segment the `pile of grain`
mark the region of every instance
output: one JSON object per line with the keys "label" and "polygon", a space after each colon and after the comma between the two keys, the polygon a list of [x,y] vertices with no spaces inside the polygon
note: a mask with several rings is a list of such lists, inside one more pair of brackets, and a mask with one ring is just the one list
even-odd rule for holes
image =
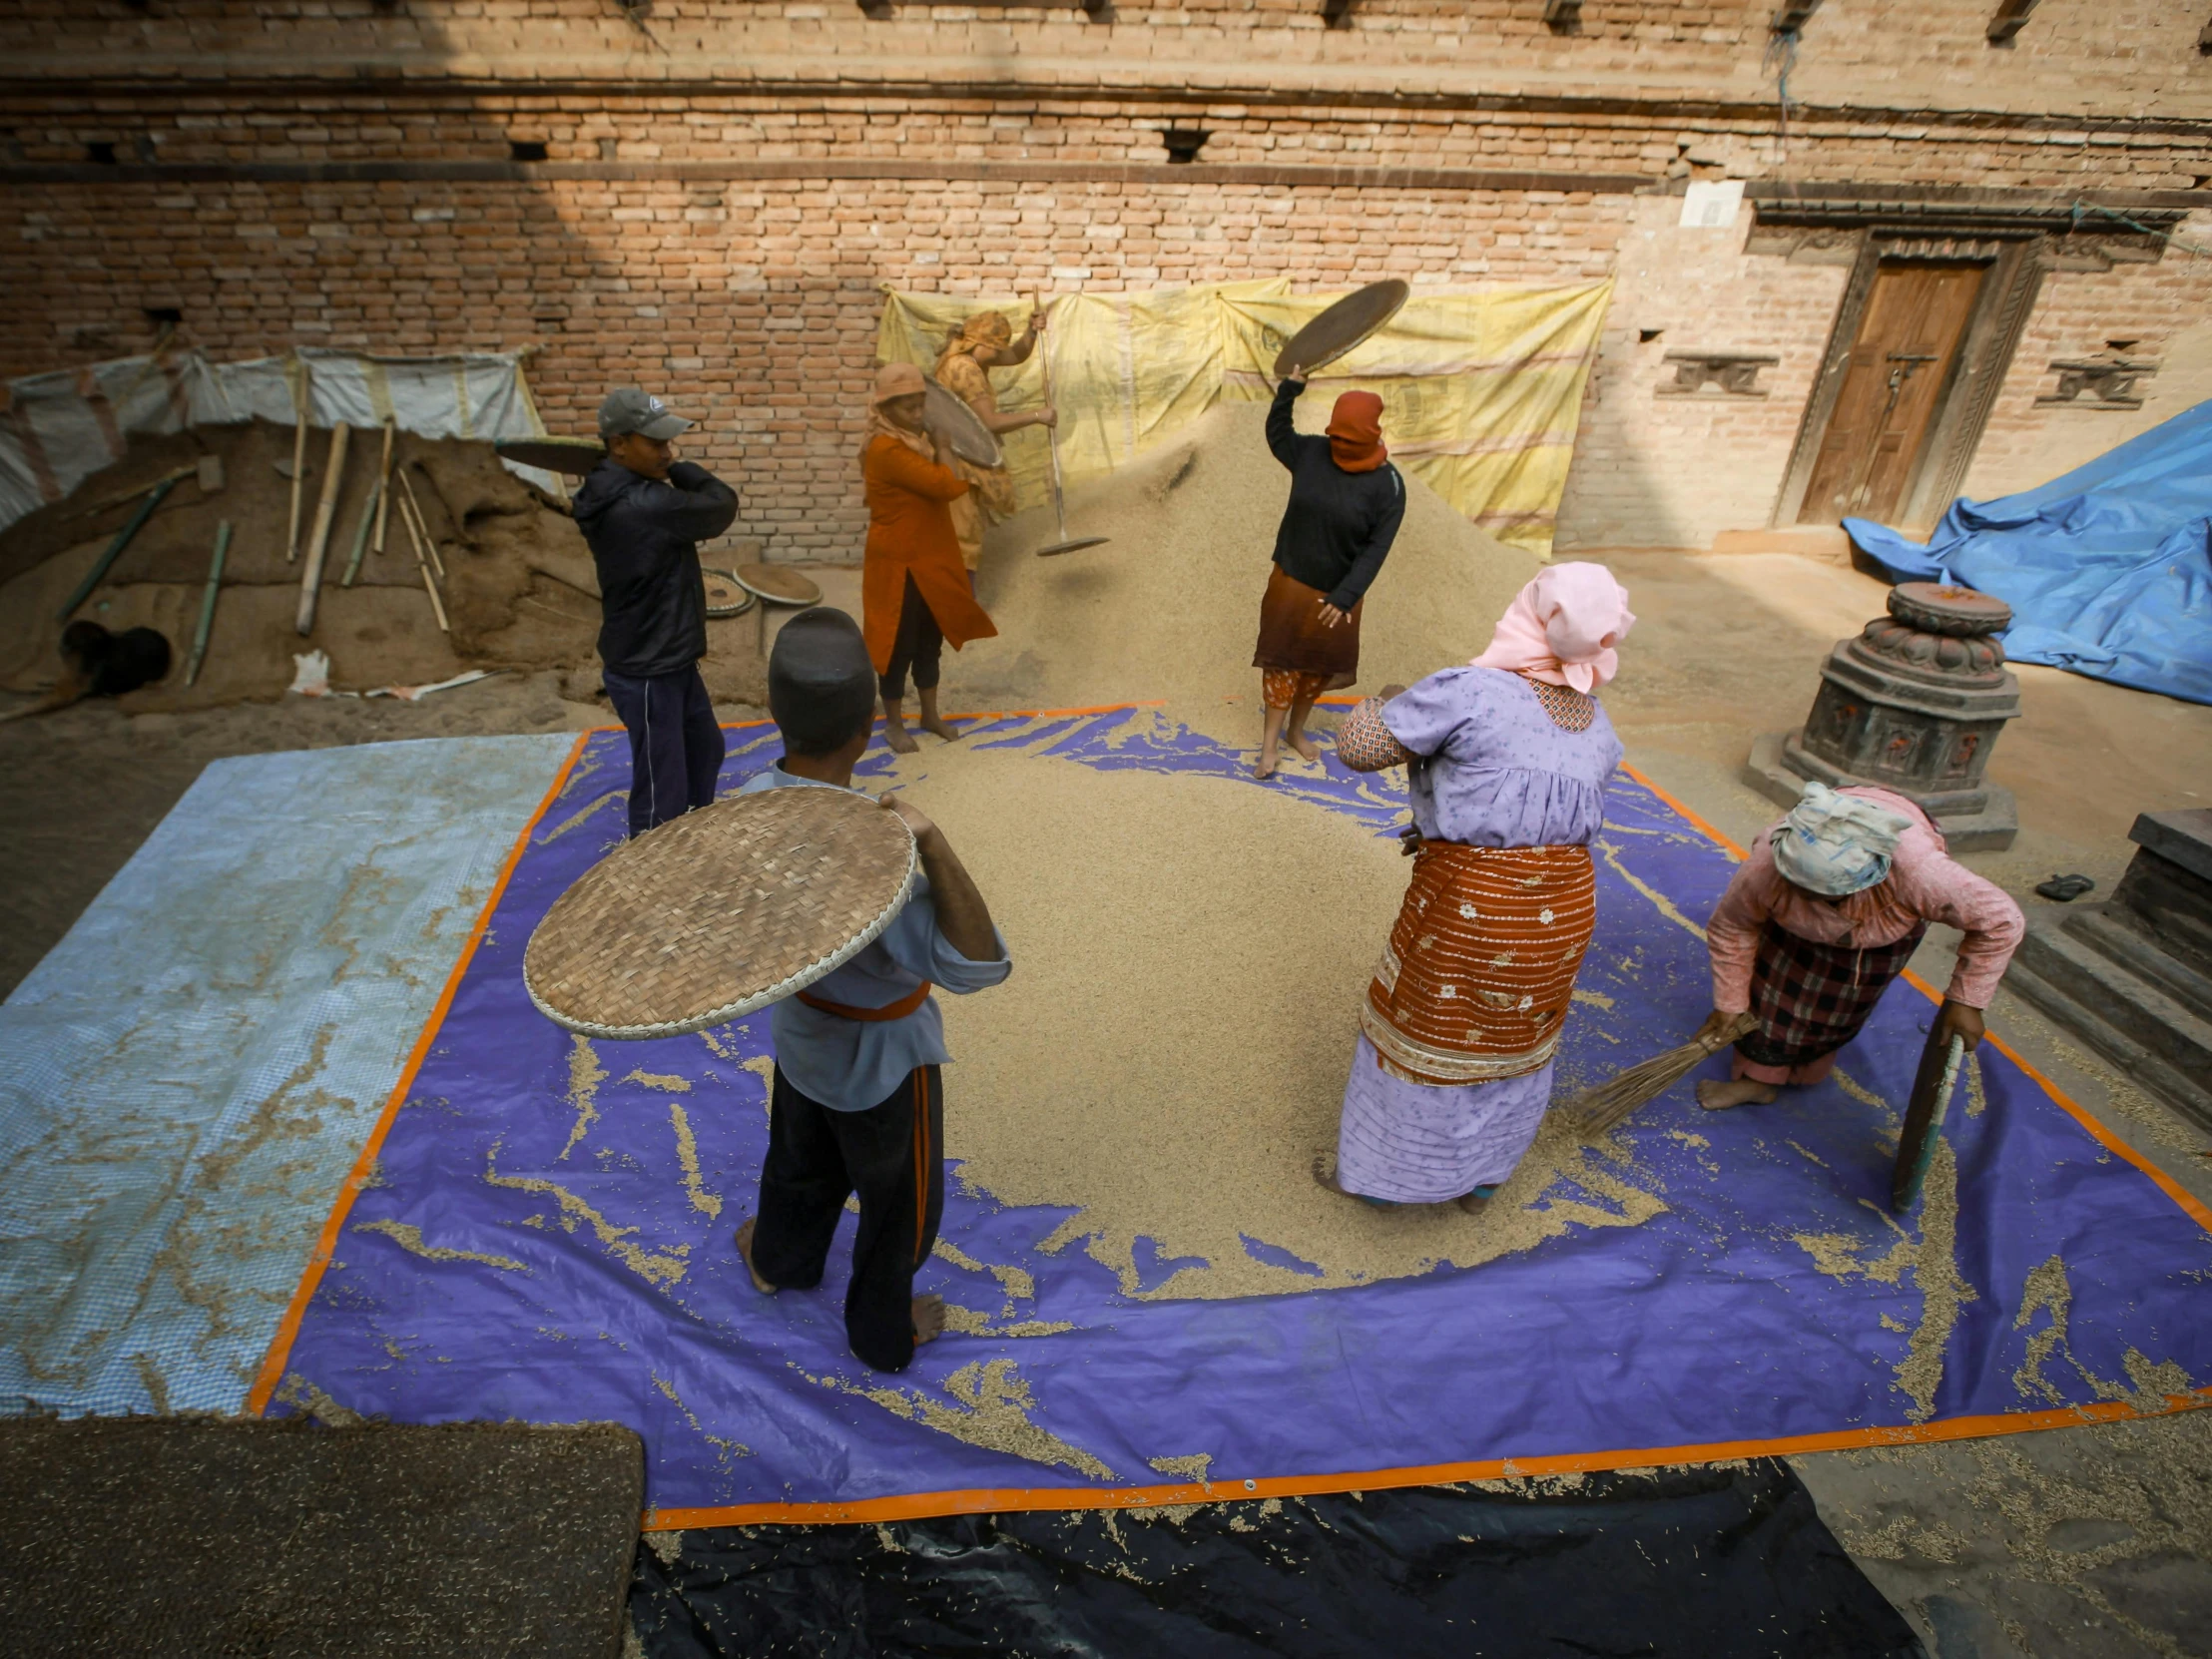
{"label": "pile of grain", "polygon": [[[947,1067],[946,1145],[964,1180],[1008,1205],[1076,1208],[1045,1249],[1082,1245],[1135,1296],[1212,1297],[1290,1293],[1420,1273],[1442,1262],[1469,1267],[1582,1227],[1637,1225],[1665,1208],[1629,1167],[1581,1147],[1564,1121],[1552,1121],[1497,1202],[1478,1218],[1447,1209],[1377,1210],[1320,1190],[1310,1175],[1316,1155],[1332,1159],[1360,1002],[1407,879],[1396,845],[1350,819],[1240,779],[1088,767],[1019,751],[931,745],[899,768],[915,803],[943,826],[1011,943],[1016,967],[1005,985],[968,997],[941,997],[953,1064]],[[1597,1203],[1556,1191],[1542,1208],[1526,1207],[1562,1174]]]}
{"label": "pile of grain", "polygon": [[[190,478],[173,490],[78,615],[116,630],[151,625],[170,638],[178,664],[168,680],[129,699],[135,713],[276,697],[292,679],[292,654],[320,648],[331,660],[331,683],[342,688],[436,681],[470,667],[566,671],[583,697],[597,687],[598,594],[588,548],[565,512],[501,466],[488,443],[399,435],[395,448],[449,574],[441,586],[452,633],[439,631],[400,517],[389,517],[384,553],[367,552],[354,587],[338,586],[380,456],[378,433],[354,432],[346,460],[313,633],[303,640],[295,631],[301,567],[285,560],[292,428],[257,422],[134,440],[126,457],[0,534],[0,688],[28,692],[52,681],[59,672],[57,611],[138,503],[83,510],[210,453],[223,458],[225,486],[205,497]],[[710,624],[709,687],[725,699],[759,698],[761,677],[753,652],[753,618]],[[219,523],[234,527],[207,665],[189,691],[182,681]],[[322,486],[330,436],[310,430],[302,489],[302,543]]]}
{"label": "pile of grain", "polygon": [[[1109,545],[1045,560],[1032,553],[1059,538],[1049,507],[1027,512],[990,531],[977,589],[1000,634],[948,659],[947,685],[965,707],[1079,706],[1162,698],[1179,707],[1256,700],[1258,674],[1250,667],[1259,611],[1290,477],[1265,447],[1265,405],[1235,402],[1217,407],[1130,466],[1069,493],[1070,536],[1107,535]],[[1406,477],[1407,505],[1396,543],[1367,599],[1359,685],[1365,690],[1417,678],[1480,651],[1499,613],[1541,566],[1533,556],[1484,535],[1419,481]]]}

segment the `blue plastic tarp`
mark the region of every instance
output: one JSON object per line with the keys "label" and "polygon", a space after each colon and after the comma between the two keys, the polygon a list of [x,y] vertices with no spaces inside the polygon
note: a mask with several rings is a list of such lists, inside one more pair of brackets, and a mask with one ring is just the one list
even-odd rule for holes
{"label": "blue plastic tarp", "polygon": [[[1887,1197],[1900,1123],[1934,1005],[1912,985],[1896,985],[1828,1081],[1763,1109],[1704,1113],[1681,1083],[1518,1204],[1560,1220],[1543,1238],[1483,1265],[1307,1291],[1279,1241],[1246,1236],[1255,1260],[1284,1267],[1285,1294],[1217,1300],[1152,1295],[1173,1267],[1154,1261],[1135,1295],[1102,1260],[1064,1245],[1068,1207],[1004,1203],[962,1178],[948,1182],[941,1243],[916,1285],[978,1316],[894,1377],[867,1372],[847,1352],[841,1319],[850,1219],[820,1290],[761,1297],[748,1286],[732,1233],[754,1206],[773,1057],[766,1011],[699,1035],[615,1045],[571,1036],[534,1010],[519,971],[529,933],[558,895],[620,837],[625,741],[595,735],[536,827],[381,1146],[287,1354],[280,1402],[317,1396],[399,1421],[617,1419],[644,1437],[651,1503],[661,1526],[823,1520],[1338,1489],[2036,1427],[2212,1400],[2212,1326],[2201,1314],[2212,1249],[2205,1218],[1991,1043],[1959,1092],[1922,1210],[1893,1216]],[[1561,1052],[1562,1094],[1679,1040],[1709,1008],[1710,975],[1700,925],[1731,875],[1732,858],[1653,790],[1620,778],[1596,851],[1599,920]],[[979,721],[965,743],[1042,763],[1182,773],[1224,791],[1269,789],[1386,835],[1405,816],[1403,786],[1327,764],[1262,786],[1235,750],[1122,712]],[[724,791],[775,760],[774,729],[733,730]],[[1353,1010],[1324,1007],[1313,1017],[1337,1022],[1351,1063]],[[859,775],[883,781],[891,759],[876,745]],[[959,1063],[947,1067],[948,1113],[963,1109]],[[1382,938],[1390,916],[1345,917]]]}
{"label": "blue plastic tarp", "polygon": [[1961,497],[1953,503],[1925,547],[1865,518],[1843,521],[1856,544],[1888,569],[1894,580],[1953,581],[2004,600],[2016,620],[2003,638],[2007,656],[2200,703],[2212,703],[2212,403],[2206,401],[2037,489],[1978,503]]}

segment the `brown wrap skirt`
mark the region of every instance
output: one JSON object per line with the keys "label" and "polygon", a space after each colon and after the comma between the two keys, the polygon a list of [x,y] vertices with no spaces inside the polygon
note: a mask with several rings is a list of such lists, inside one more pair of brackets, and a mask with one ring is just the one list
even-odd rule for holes
{"label": "brown wrap skirt", "polygon": [[1578,970],[1595,928],[1594,873],[1587,847],[1579,845],[1491,848],[1429,839],[1418,848],[1409,887],[1362,1008],[1362,1025],[1384,1070],[1407,1081],[1438,1086],[1488,1082],[1535,1072],[1553,1059]]}
{"label": "brown wrap skirt", "polygon": [[1349,686],[1357,677],[1363,599],[1340,626],[1328,628],[1318,614],[1328,595],[1295,580],[1274,566],[1263,600],[1253,667],[1329,676],[1333,687]]}

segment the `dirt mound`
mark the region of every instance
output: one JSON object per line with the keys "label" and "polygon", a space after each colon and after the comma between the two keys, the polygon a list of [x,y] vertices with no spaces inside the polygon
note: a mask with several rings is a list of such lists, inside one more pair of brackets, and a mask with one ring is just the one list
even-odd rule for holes
{"label": "dirt mound", "polygon": [[[223,458],[225,485],[205,496],[191,478],[177,485],[77,615],[116,629],[151,625],[171,639],[177,664],[167,682],[132,695],[127,707],[151,712],[280,695],[293,676],[292,654],[319,648],[330,656],[332,685],[345,689],[440,680],[468,668],[565,671],[576,697],[597,688],[598,592],[588,548],[565,510],[502,467],[488,442],[397,436],[394,475],[405,476],[446,569],[440,588],[452,631],[441,633],[396,505],[389,516],[383,552],[368,547],[352,587],[339,586],[377,469],[380,434],[355,431],[345,461],[314,630],[303,639],[294,628],[302,567],[285,559],[293,433],[290,427],[255,422],[134,441],[126,457],[0,535],[0,688],[27,692],[52,681],[59,671],[60,607],[136,507],[135,500],[86,510],[210,453]],[[759,701],[763,690],[751,618],[711,625],[707,683],[725,701]],[[228,519],[234,533],[206,663],[195,686],[185,688],[184,673],[219,523]],[[302,484],[302,544],[322,487],[330,434],[311,429]],[[709,564],[756,556],[750,548],[707,553]]]}
{"label": "dirt mound", "polygon": [[[948,682],[964,706],[1028,706],[1041,697],[1065,707],[1162,698],[1181,706],[1257,703],[1257,672],[1250,667],[1260,605],[1290,477],[1265,447],[1265,404],[1220,405],[1127,468],[1069,493],[1069,535],[1111,537],[1107,546],[1048,559],[1034,558],[1034,549],[1059,539],[1049,507],[1026,512],[989,532],[977,591],[1001,633],[947,661]],[[1481,650],[1504,607],[1541,566],[1534,556],[1489,538],[1416,479],[1406,477],[1407,507],[1398,537],[1366,602],[1359,687],[1412,681]]]}

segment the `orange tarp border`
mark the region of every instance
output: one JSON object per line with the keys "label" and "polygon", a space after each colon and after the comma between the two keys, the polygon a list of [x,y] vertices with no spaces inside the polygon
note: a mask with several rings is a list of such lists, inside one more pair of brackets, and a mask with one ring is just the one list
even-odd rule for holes
{"label": "orange tarp border", "polygon": [[[1129,1487],[1044,1487],[947,1490],[841,1502],[766,1503],[647,1510],[640,1520],[643,1531],[663,1531],[727,1525],[861,1523],[1000,1511],[1155,1507],[1730,1460],[1748,1457],[1951,1441],[2169,1414],[2212,1406],[2212,1386],[2164,1396],[2156,1407],[2118,1401],[1847,1429],[1771,1439],[1694,1443],[1251,1479]],[[250,1414],[265,1413],[281,1380],[304,1313],[330,1263],[338,1236],[446,1014],[534,830],[564,790],[590,736],[622,728],[602,726],[580,733],[535,812],[520,831],[386,1103],[337,1195],[247,1400]],[[2212,1211],[2126,1144],[1993,1032],[1988,1039],[2105,1149],[2143,1173],[2190,1218],[2212,1233]],[[1745,848],[1634,767],[1624,764],[1622,771],[1740,861]],[[1070,718],[1160,705],[1131,703],[1058,710],[1009,711],[961,716],[977,720]],[[1910,970],[1906,978],[1933,1001],[1940,994]],[[730,724],[726,730],[749,730],[770,722]]]}

